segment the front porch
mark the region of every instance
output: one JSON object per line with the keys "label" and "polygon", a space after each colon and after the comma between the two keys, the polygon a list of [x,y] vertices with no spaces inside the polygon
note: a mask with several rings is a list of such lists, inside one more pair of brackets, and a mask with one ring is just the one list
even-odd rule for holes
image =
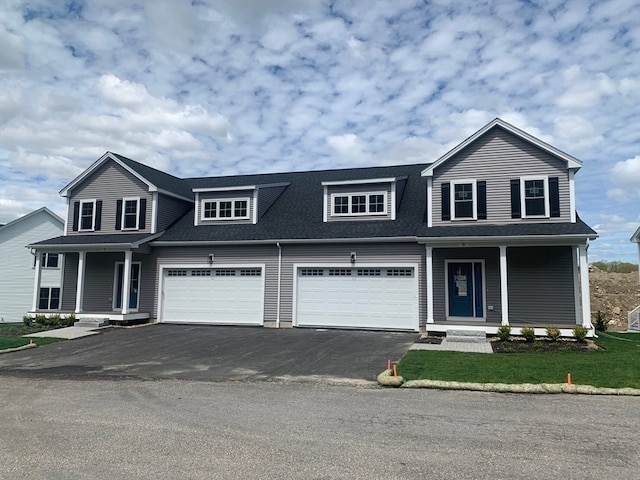
{"label": "front porch", "polygon": [[574,337],[574,327],[580,326],[586,328],[591,338],[595,332],[591,320],[588,276],[587,243],[567,244],[557,240],[536,243],[513,240],[502,245],[495,245],[492,240],[481,240],[455,243],[444,241],[426,243],[426,321],[422,328],[425,332],[444,333],[452,329],[469,332],[481,332],[494,336],[501,326],[510,326],[512,335],[520,335],[523,328],[534,328],[536,336],[546,336],[547,326],[558,328],[562,337]]}
{"label": "front porch", "polygon": [[[64,318],[72,314],[77,321],[90,319],[97,320],[107,320],[112,324],[143,323],[155,317],[153,312],[155,279],[153,264],[150,260],[150,250],[144,238],[123,235],[96,238],[84,236],[81,242],[71,236],[54,239],[60,244],[37,245],[36,252],[54,252],[62,255],[62,284],[56,292],[55,302],[43,302],[40,296],[42,276],[40,261],[40,255],[36,255],[33,302],[29,315],[59,315]],[[98,240],[112,240],[113,243],[94,243]],[[126,239],[135,240],[130,242],[122,241]]]}

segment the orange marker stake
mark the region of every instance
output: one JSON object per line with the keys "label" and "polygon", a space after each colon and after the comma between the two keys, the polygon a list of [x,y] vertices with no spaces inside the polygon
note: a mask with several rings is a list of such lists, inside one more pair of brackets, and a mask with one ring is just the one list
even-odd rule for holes
{"label": "orange marker stake", "polygon": [[387,368],[387,370],[390,370],[391,368],[391,364],[390,359],[388,359]]}
{"label": "orange marker stake", "polygon": [[28,344],[32,345],[33,344],[33,340],[31,339],[30,338],[30,343]]}
{"label": "orange marker stake", "polygon": [[568,385],[572,385],[571,376],[571,375],[569,372],[567,375],[567,383]]}
{"label": "orange marker stake", "polygon": [[395,364],[393,365],[394,377],[397,377],[397,366]]}

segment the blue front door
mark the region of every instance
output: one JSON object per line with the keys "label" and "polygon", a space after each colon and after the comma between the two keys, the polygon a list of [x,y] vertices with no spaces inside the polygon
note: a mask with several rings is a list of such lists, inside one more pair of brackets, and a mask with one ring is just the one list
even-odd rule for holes
{"label": "blue front door", "polygon": [[469,317],[484,318],[483,270],[483,266],[481,262],[457,262],[448,264],[448,317]]}

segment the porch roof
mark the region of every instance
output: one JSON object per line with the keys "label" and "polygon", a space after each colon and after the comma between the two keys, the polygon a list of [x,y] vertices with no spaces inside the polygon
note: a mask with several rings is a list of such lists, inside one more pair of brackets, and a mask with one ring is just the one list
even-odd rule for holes
{"label": "porch roof", "polygon": [[126,250],[139,248],[142,245],[160,236],[161,233],[154,234],[142,233],[134,233],[130,234],[81,235],[63,236],[56,237],[27,245],[27,247],[39,250],[64,251],[103,250]]}

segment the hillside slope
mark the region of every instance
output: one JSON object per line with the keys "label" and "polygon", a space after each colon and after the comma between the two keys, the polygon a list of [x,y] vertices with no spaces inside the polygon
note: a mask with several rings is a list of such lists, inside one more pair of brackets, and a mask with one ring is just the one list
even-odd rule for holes
{"label": "hillside slope", "polygon": [[597,312],[601,311],[610,322],[609,329],[618,331],[627,329],[627,313],[640,304],[640,289],[638,272],[624,273],[607,273],[592,267],[590,274],[590,291],[592,318],[595,324]]}

